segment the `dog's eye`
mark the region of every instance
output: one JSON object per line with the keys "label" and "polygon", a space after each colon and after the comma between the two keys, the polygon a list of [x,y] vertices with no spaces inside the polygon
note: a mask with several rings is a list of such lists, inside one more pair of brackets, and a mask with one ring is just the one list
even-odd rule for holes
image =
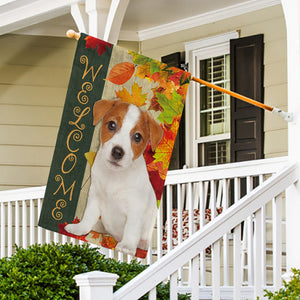
{"label": "dog's eye", "polygon": [[132,137],[133,141],[136,143],[140,143],[142,140],[142,135],[139,133],[135,133]]}
{"label": "dog's eye", "polygon": [[107,125],[107,128],[111,131],[116,131],[117,127],[116,123],[113,121],[109,121]]}

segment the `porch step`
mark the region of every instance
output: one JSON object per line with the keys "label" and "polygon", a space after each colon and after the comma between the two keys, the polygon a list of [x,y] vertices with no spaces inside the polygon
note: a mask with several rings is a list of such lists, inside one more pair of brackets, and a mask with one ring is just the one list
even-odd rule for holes
{"label": "porch step", "polygon": [[[213,299],[213,294],[212,287],[199,287],[199,299],[204,300],[209,300]],[[234,287],[224,286],[220,288],[221,300],[231,300],[234,298],[233,295]],[[240,300],[255,300],[253,294],[254,296],[254,291],[253,287],[241,287],[241,295]],[[191,293],[191,289],[189,287],[185,286],[178,286],[178,293],[182,294]]]}

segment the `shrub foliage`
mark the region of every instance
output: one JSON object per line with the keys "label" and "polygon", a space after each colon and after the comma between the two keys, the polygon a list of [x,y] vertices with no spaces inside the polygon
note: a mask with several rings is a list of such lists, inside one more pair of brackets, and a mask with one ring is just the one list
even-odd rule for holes
{"label": "shrub foliage", "polygon": [[293,275],[290,281],[288,282],[284,281],[284,287],[280,289],[281,290],[275,292],[267,291],[266,292],[265,296],[266,296],[271,300],[280,300],[284,299],[293,300],[300,300],[300,270],[298,269],[292,269]]}
{"label": "shrub foliage", "polygon": [[[79,295],[79,290],[73,278],[75,275],[96,270],[118,274],[119,278],[115,287],[115,291],[148,267],[134,261],[128,264],[119,262],[112,259],[108,259],[99,253],[97,248],[92,248],[86,244],[81,246],[77,245],[67,244],[62,245],[54,244],[34,245],[26,249],[16,247],[16,253],[10,257],[0,259],[0,299],[7,299],[11,300],[18,299],[30,300],[41,299],[51,299],[55,300],[74,299],[78,299]],[[157,299],[169,299],[168,289],[168,285],[160,284],[157,289]],[[189,299],[188,295],[179,295],[179,299]],[[145,295],[143,298],[147,299]]]}

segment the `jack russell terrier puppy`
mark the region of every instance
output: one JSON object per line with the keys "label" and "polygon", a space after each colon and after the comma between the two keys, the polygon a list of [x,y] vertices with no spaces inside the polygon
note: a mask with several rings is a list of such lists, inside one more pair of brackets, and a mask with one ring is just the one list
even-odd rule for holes
{"label": "jack russell terrier puppy", "polygon": [[159,124],[146,112],[141,111],[137,106],[118,100],[100,100],[95,103],[93,111],[94,125],[103,119],[100,135],[100,146],[91,169],[91,183],[84,215],[80,223],[66,225],[65,230],[76,235],[84,235],[93,230],[100,233],[109,233],[118,243],[115,249],[135,256],[137,248],[148,250],[157,212],[156,195],[150,182],[143,153],[150,139],[152,151],[156,149],[163,136],[163,131]]}

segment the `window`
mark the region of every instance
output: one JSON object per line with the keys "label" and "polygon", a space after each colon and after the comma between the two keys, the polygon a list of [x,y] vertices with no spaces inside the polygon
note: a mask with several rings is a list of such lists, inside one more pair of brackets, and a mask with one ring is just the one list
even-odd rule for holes
{"label": "window", "polygon": [[[200,113],[199,117],[200,123],[200,132],[198,150],[198,166],[212,165],[230,162],[230,145],[229,141],[230,123],[230,98],[229,96],[211,88],[209,88],[204,85],[200,85]],[[227,89],[230,87],[230,81],[229,54],[218,56],[207,59],[200,60],[200,78]]]}
{"label": "window", "polygon": [[[226,163],[230,162],[230,96],[213,89],[197,83],[191,83],[189,97],[186,106],[188,123],[186,144],[187,162],[190,167],[212,165]],[[186,53],[190,68],[190,72],[196,76],[226,89],[230,89],[230,50],[229,43],[230,39],[238,38],[238,32],[230,32],[230,33],[192,42],[186,44]]]}

